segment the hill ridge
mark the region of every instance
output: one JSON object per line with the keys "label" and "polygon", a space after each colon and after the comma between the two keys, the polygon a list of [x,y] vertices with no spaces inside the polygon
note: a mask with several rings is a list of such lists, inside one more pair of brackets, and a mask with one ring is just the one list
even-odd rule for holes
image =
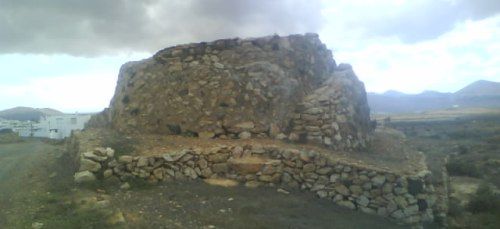
{"label": "hill ridge", "polygon": [[455,107],[459,107],[496,108],[500,108],[500,82],[497,82],[485,80],[479,80],[471,83],[459,90],[453,93],[450,93],[427,90],[417,94],[409,94],[393,90],[389,90],[383,93],[367,93],[369,105],[372,113],[411,113],[424,111],[445,109]]}
{"label": "hill ridge", "polygon": [[41,117],[55,115],[60,115],[65,113],[52,108],[36,108],[21,106],[11,108],[0,111],[0,118],[6,119],[8,120],[31,121],[38,121]]}

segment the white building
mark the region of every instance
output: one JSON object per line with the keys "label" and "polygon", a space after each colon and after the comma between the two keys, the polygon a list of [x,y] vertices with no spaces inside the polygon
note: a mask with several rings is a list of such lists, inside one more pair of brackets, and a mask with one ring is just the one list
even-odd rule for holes
{"label": "white building", "polygon": [[82,130],[87,122],[88,122],[92,114],[66,114],[62,115],[59,115],[42,117],[38,123],[36,122],[28,121],[8,120],[0,119],[0,131],[5,129],[9,129],[17,133],[22,137],[38,137],[56,139],[62,139],[70,136],[73,130]]}
{"label": "white building", "polygon": [[0,130],[10,129],[11,130],[14,132],[18,132],[23,131],[30,128],[29,127],[33,124],[32,123],[31,121],[26,121],[10,120],[0,119]]}
{"label": "white building", "polygon": [[12,127],[8,121],[0,118],[0,131],[7,130],[12,130]]}
{"label": "white building", "polygon": [[64,115],[60,115],[43,117],[38,124],[34,127],[33,136],[36,137],[42,137],[54,139],[62,139],[70,136],[73,130],[82,130],[87,122],[88,122],[91,116],[90,114],[66,114]]}

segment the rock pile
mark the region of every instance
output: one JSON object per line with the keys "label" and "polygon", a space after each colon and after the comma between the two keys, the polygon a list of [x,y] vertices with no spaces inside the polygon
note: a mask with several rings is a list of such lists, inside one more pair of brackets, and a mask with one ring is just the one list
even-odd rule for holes
{"label": "rock pile", "polygon": [[[99,148],[94,149],[93,151],[85,152],[80,155],[79,166],[79,171],[74,175],[74,179],[76,183],[81,183],[90,182],[96,180],[96,174],[102,170],[103,166],[106,166],[106,163],[114,159],[114,150],[110,148]],[[104,175],[106,178],[106,171]]]}
{"label": "rock pile", "polygon": [[96,118],[94,123],[100,123],[105,119],[110,119],[111,127],[117,130],[128,132],[133,131],[141,133],[178,134],[203,138],[239,138],[268,137],[303,142],[309,141],[336,149],[347,150],[363,147],[370,132],[369,112],[364,87],[348,65],[336,65],[331,53],[315,34],[283,36],[273,36],[250,39],[229,39],[175,46],[160,51],[151,58],[136,62],[127,63],[121,68],[115,94],[108,111]]}
{"label": "rock pile", "polygon": [[290,148],[246,144],[242,145],[226,146],[222,145],[206,149],[194,149],[190,148],[155,156],[121,156],[117,158],[113,157],[112,149],[97,148],[92,152],[83,153],[81,157],[81,167],[74,179],[79,179],[79,174],[92,175],[106,179],[116,177],[123,181],[133,178],[145,179],[152,183],[163,181],[194,179],[223,178],[230,179],[243,183],[248,187],[269,186],[280,186],[287,190],[299,189],[314,192],[318,197],[328,199],[339,205],[369,213],[392,218],[401,222],[411,224],[433,220],[432,207],[435,202],[434,190],[428,179],[430,174],[425,172],[415,175],[398,175],[388,171],[375,169],[336,160],[329,155],[313,151],[306,151]]}

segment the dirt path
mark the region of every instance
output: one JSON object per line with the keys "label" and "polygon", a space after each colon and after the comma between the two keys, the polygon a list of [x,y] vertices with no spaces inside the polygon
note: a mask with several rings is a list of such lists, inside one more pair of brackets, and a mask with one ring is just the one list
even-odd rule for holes
{"label": "dirt path", "polygon": [[[331,202],[320,200],[308,193],[293,193],[288,195],[276,192],[276,188],[249,189],[240,186],[231,188],[210,186],[200,181],[167,184],[155,186],[142,186],[134,182],[131,189],[126,191],[118,190],[117,185],[104,187],[100,184],[87,188],[76,189],[72,181],[72,174],[68,172],[71,166],[62,151],[63,146],[56,146],[37,141],[29,141],[21,143],[0,145],[0,228],[32,228],[32,223],[42,223],[44,228],[251,228],[402,228],[382,218],[348,210],[336,206]],[[104,211],[93,208],[87,211],[81,209],[77,198],[82,196],[90,199],[101,196],[108,196],[109,201]],[[110,226],[106,224],[106,212],[122,212],[125,223]]]}
{"label": "dirt path", "polygon": [[34,215],[42,206],[39,201],[43,196],[49,197],[47,186],[49,182],[49,176],[47,168],[47,163],[55,158],[55,154],[60,152],[60,146],[56,146],[44,143],[40,141],[35,140],[20,143],[6,144],[0,144],[0,151],[0,228],[22,228],[29,224]]}

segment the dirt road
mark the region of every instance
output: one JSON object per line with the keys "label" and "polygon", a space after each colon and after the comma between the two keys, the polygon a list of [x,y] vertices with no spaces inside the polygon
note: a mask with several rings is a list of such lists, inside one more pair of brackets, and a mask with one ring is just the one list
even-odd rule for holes
{"label": "dirt road", "polygon": [[0,228],[25,228],[28,224],[31,225],[31,221],[42,206],[39,201],[45,196],[49,196],[48,191],[49,178],[51,170],[47,168],[49,162],[53,161],[57,153],[61,153],[61,146],[57,146],[48,144],[36,140],[19,143],[0,144]]}

